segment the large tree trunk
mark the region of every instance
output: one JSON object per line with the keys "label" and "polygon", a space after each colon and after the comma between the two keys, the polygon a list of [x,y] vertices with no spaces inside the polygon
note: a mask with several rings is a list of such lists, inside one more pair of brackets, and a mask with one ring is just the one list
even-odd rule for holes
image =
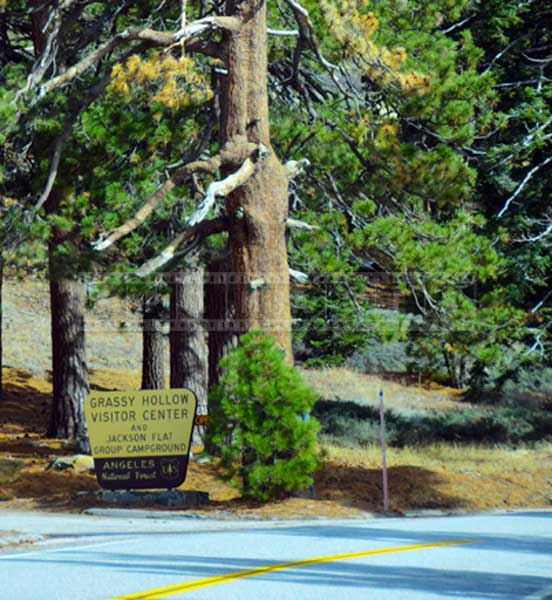
{"label": "large tree trunk", "polygon": [[226,207],[231,221],[229,230],[232,268],[238,280],[235,289],[236,316],[242,333],[256,326],[272,334],[292,362],[289,274],[285,236],[285,221],[288,214],[288,182],[285,169],[274,153],[270,144],[267,77],[266,2],[257,0],[227,0],[227,15],[240,15],[243,24],[239,32],[226,34],[225,59],[228,72],[224,85],[221,104],[221,142],[244,140],[255,143],[261,143],[268,149],[269,155],[247,183],[227,197]]}
{"label": "large tree trunk", "polygon": [[3,320],[2,316],[3,298],[3,276],[4,264],[2,252],[0,249],[0,403],[3,399]]}
{"label": "large tree trunk", "polygon": [[33,38],[34,53],[35,57],[38,57],[44,48],[46,41],[46,37],[43,31],[43,28],[47,20],[51,2],[42,0],[30,0],[31,14],[32,40]]}
{"label": "large tree trunk", "polygon": [[77,277],[71,278],[65,272],[54,255],[54,245],[51,244],[49,258],[51,319],[52,362],[53,382],[53,402],[49,433],[51,437],[75,439],[79,452],[89,452],[89,443],[83,407],[89,391],[89,383],[85,352],[84,296],[82,283]]}
{"label": "large tree trunk", "polygon": [[157,294],[143,297],[142,354],[142,389],[164,389],[165,385],[164,362],[163,325],[162,326],[163,312],[163,305],[161,296]]}
{"label": "large tree trunk", "polygon": [[225,255],[211,261],[208,266],[209,271],[205,279],[204,293],[205,309],[205,321],[208,334],[208,387],[209,391],[219,382],[220,374],[219,363],[229,347],[236,343],[236,332],[233,326],[235,316],[233,286],[230,279],[230,261],[229,256]]}
{"label": "large tree trunk", "polygon": [[[204,307],[203,289],[204,267],[197,264],[186,271],[173,273],[171,284],[170,317],[170,376],[171,388],[187,388],[194,392],[197,398],[197,414],[207,414],[207,348],[202,320]],[[192,445],[201,445],[204,428],[195,427],[192,441]]]}

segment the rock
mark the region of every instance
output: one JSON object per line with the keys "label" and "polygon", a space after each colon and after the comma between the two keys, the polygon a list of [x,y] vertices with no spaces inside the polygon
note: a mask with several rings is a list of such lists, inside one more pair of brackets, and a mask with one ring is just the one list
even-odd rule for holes
{"label": "rock", "polygon": [[0,532],[0,548],[2,548],[24,544],[30,544],[40,542],[44,540],[44,537],[40,535],[28,534],[21,533],[17,532]]}
{"label": "rock", "polygon": [[46,469],[52,469],[60,471],[68,469],[73,469],[78,473],[94,472],[94,461],[91,456],[80,454],[70,456],[56,457],[50,461]]}

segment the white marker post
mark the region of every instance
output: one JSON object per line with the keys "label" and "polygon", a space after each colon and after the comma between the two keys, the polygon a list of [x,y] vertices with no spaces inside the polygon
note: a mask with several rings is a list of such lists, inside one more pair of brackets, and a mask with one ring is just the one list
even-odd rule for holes
{"label": "white marker post", "polygon": [[386,456],[385,422],[384,409],[384,394],[381,388],[379,393],[380,403],[380,434],[382,453],[383,488],[384,512],[389,512],[389,506],[388,479]]}

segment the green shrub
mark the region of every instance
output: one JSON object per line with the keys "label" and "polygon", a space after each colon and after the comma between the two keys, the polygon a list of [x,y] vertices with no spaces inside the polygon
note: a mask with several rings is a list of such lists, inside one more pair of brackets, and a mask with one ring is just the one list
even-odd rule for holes
{"label": "green shrub", "polygon": [[351,447],[359,447],[371,445],[380,442],[380,428],[379,423],[374,420],[356,420],[349,417],[337,415],[331,415],[325,422],[323,429],[326,440],[336,445]]}
{"label": "green shrub", "polygon": [[403,342],[373,342],[367,343],[361,350],[351,356],[347,361],[347,365],[359,372],[369,374],[392,373],[406,373],[408,359],[407,350],[407,345]]}
{"label": "green shrub", "polygon": [[[451,412],[429,412],[425,411],[405,413],[393,410],[385,410],[387,442],[392,446],[424,445],[439,442],[495,444],[533,444],[540,441],[552,439],[552,413],[548,411],[538,411],[519,408],[497,408],[491,410],[469,409]],[[320,421],[322,434],[339,444],[351,446],[364,445],[377,441],[377,425],[379,421],[379,412],[376,407],[360,405],[354,402],[319,400],[312,412]]]}
{"label": "green shrub", "polygon": [[501,392],[501,401],[505,404],[511,406],[519,406],[531,408],[539,408],[552,406],[552,368],[543,366],[540,367],[536,366],[532,368],[518,369],[514,378],[505,382]]}
{"label": "green shrub", "polygon": [[312,472],[317,468],[317,434],[320,426],[316,420],[307,418],[317,399],[316,393],[303,381],[299,373],[285,362],[285,356],[270,337],[264,336],[259,330],[253,330],[242,337],[239,346],[229,351],[220,364],[222,374],[219,385],[215,387],[209,396],[209,402],[212,409],[211,445],[221,458],[222,474],[239,485],[244,496],[262,500],[279,498],[312,484]]}

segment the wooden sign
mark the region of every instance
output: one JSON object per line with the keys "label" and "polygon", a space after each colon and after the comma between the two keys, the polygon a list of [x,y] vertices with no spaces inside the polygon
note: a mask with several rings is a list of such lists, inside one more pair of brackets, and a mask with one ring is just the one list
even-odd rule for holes
{"label": "wooden sign", "polygon": [[194,422],[196,426],[209,426],[211,422],[211,417],[208,415],[197,415]]}
{"label": "wooden sign", "polygon": [[185,481],[192,434],[198,400],[192,391],[185,389],[164,390],[150,390],[107,392],[95,391],[90,394],[85,403],[85,413],[98,482],[104,489],[164,489],[177,487]]}

